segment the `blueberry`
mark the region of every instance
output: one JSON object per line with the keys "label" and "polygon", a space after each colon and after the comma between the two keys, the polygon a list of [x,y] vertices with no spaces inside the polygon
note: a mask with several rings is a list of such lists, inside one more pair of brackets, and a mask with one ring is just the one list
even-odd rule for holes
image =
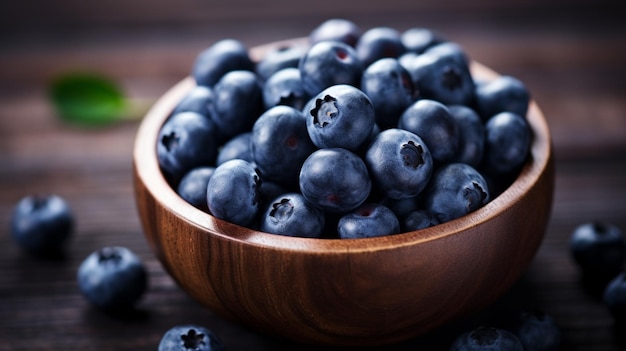
{"label": "blueberry", "polygon": [[[414,86],[420,92],[420,96],[424,98],[435,100],[447,105],[455,104],[462,105],[468,105],[473,102],[475,89],[475,84],[469,68],[466,57],[463,52],[459,52],[451,48],[455,47],[450,43],[444,43],[431,48],[422,54],[406,58],[401,61],[411,75]],[[446,44],[446,46],[440,46]]]}
{"label": "blueberry", "polygon": [[217,142],[216,137],[217,131],[215,126],[211,120],[200,114],[193,112],[182,112],[173,115],[167,120],[160,130],[158,138],[157,151],[158,160],[162,171],[171,182],[175,184],[192,168],[213,164],[217,154]]}
{"label": "blueberry", "polygon": [[480,326],[468,332],[463,333],[456,338],[450,348],[450,351],[524,351],[524,347],[518,338],[512,332],[502,329],[491,327]]}
{"label": "blueberry", "polygon": [[599,221],[594,221],[581,224],[575,228],[570,237],[570,252],[574,261],[586,276],[602,277],[605,282],[612,278],[623,270],[626,259],[626,240],[620,228],[612,224]]}
{"label": "blueberry", "polygon": [[401,222],[404,217],[405,217],[412,212],[420,209],[423,207],[422,200],[421,196],[414,196],[416,197],[411,197],[399,199],[395,199],[390,197],[384,197],[379,203],[387,207],[393,211]]}
{"label": "blueberry", "polygon": [[398,121],[401,115],[408,106],[412,104],[416,97],[416,92],[413,86],[410,75],[406,69],[394,58],[384,58],[375,62],[369,66],[365,70],[362,77],[360,89],[371,99],[375,112],[376,122],[382,129],[386,129],[397,126]]}
{"label": "blueberry", "polygon": [[364,159],[372,179],[377,188],[382,190],[386,196],[394,199],[413,198],[422,192],[428,183],[433,171],[433,160],[428,147],[420,137],[406,130],[392,128],[381,132],[374,138],[365,155]]}
{"label": "blueberry", "polygon": [[485,148],[483,158],[484,168],[487,172],[495,174],[504,174],[517,172],[527,159],[530,152],[530,148],[532,132],[526,119],[516,114],[509,112],[502,112],[490,118],[485,125]]}
{"label": "blueberry", "polygon": [[348,84],[356,87],[360,82],[364,67],[361,61],[358,57],[354,48],[342,42],[334,41],[321,41],[311,46],[306,53],[301,59],[298,67],[301,73],[301,77],[305,91],[311,96],[314,96],[323,90],[331,86],[341,84]]}
{"label": "blueberry", "polygon": [[626,272],[621,272],[610,281],[603,293],[602,300],[609,311],[617,323],[622,323],[626,322]]}
{"label": "blueberry", "polygon": [[263,95],[264,105],[266,109],[279,105],[286,105],[301,110],[311,97],[304,89],[300,72],[297,68],[286,68],[278,71],[268,78],[263,87]]}
{"label": "blueberry", "polygon": [[414,27],[416,28],[411,28],[405,31],[401,34],[401,40],[407,52],[413,52],[411,53],[421,54],[429,48],[433,46],[448,41],[439,33],[428,28],[424,28]]}
{"label": "blueberry", "polygon": [[260,174],[265,179],[269,179],[287,185],[297,184],[300,168],[304,161],[316,148],[309,136],[304,116],[300,111],[288,106],[280,105],[271,108],[261,115],[254,124],[251,139],[251,152]]}
{"label": "blueberry", "polygon": [[300,191],[308,201],[327,212],[334,213],[345,213],[354,209],[363,203],[368,197],[372,187],[367,168],[361,158],[348,150],[339,148],[325,148],[313,152],[304,162],[301,169],[299,179]]}
{"label": "blueberry", "polygon": [[352,47],[356,46],[359,39],[362,34],[361,29],[353,22],[349,20],[341,18],[332,18],[323,22],[315,28],[309,35],[309,43],[314,44],[323,41],[333,40],[342,42]]}
{"label": "blueberry", "polygon": [[516,324],[512,330],[524,346],[524,351],[557,351],[561,349],[561,332],[554,319],[549,315],[542,311],[522,311]]}
{"label": "blueberry", "polygon": [[458,218],[476,210],[481,207],[489,201],[489,191],[484,177],[474,168],[466,164],[460,163],[450,163],[440,167],[435,171],[424,195],[425,208],[435,215],[441,223],[445,222]]}
{"label": "blueberry", "polygon": [[215,85],[213,88],[214,95],[215,113],[212,118],[219,130],[222,137],[227,139],[239,134],[250,130],[257,117],[264,111],[263,102],[262,84],[258,77],[253,72],[241,70],[227,72]]}
{"label": "blueberry", "polygon": [[244,44],[237,40],[233,39],[224,39],[214,43],[199,54],[194,62],[192,70],[192,75],[198,85],[212,86],[228,72],[236,70],[246,70],[250,71],[254,70],[254,64],[249,56],[247,48]]}
{"label": "blueberry", "polygon": [[203,326],[195,325],[180,325],[171,328],[163,335],[158,347],[158,351],[221,351],[225,350],[222,340],[212,331]]}
{"label": "blueberry", "polygon": [[252,164],[244,160],[239,159],[235,159],[226,162],[216,168],[207,185],[207,202],[210,213],[216,217],[238,225],[245,226],[250,225],[254,220],[261,206],[259,190],[260,184],[260,178]]}
{"label": "blueberry", "polygon": [[321,237],[325,222],[325,216],[322,210],[312,205],[299,193],[287,193],[274,198],[269,204],[261,220],[260,229],[265,232],[282,235],[312,238],[317,238]]}
{"label": "blueberry", "polygon": [[439,219],[435,215],[429,211],[424,209],[420,209],[411,212],[402,219],[401,225],[402,229],[407,232],[412,231],[418,230],[434,226],[440,223]]}
{"label": "blueberry", "polygon": [[485,135],[485,127],[480,117],[472,108],[461,105],[448,106],[448,110],[451,116],[455,119],[456,123],[459,127],[459,146],[456,153],[452,158],[451,162],[459,162],[466,163],[474,167],[479,167],[484,153]]}
{"label": "blueberry", "polygon": [[389,235],[399,233],[400,229],[399,220],[393,211],[381,204],[369,203],[360,206],[356,209],[342,216],[339,221],[337,230],[340,238],[345,239],[368,238]]}
{"label": "blueberry", "polygon": [[140,258],[128,248],[117,246],[107,246],[89,254],[79,266],[77,278],[80,291],[89,302],[97,307],[109,312],[123,310],[132,308],[144,294],[148,285],[148,274]]}
{"label": "blueberry", "polygon": [[337,147],[355,151],[364,143],[371,134],[375,124],[375,112],[371,101],[366,94],[359,89],[349,85],[334,85],[322,91],[316,96],[314,105],[307,105],[311,109],[305,112],[307,130],[312,141],[318,148],[330,148]]}
{"label": "blueberry", "polygon": [[511,112],[524,117],[526,116],[530,100],[530,95],[525,85],[515,77],[504,75],[489,81],[478,84],[476,84],[475,95],[475,104],[477,111],[485,122],[492,116],[502,112]]}
{"label": "blueberry", "polygon": [[373,27],[364,32],[361,36],[355,48],[358,56],[363,63],[365,68],[374,62],[382,58],[397,58],[406,52],[406,49],[402,42],[401,35],[397,30],[389,27]]}
{"label": "blueberry", "polygon": [[181,100],[176,106],[172,113],[172,114],[176,114],[180,112],[195,112],[200,114],[209,118],[214,114],[213,107],[213,100],[214,96],[211,88],[206,86],[194,86]]}
{"label": "blueberry", "polygon": [[256,65],[256,72],[261,80],[265,81],[272,75],[280,70],[287,68],[298,68],[299,61],[306,51],[305,48],[297,46],[280,46],[268,51]]}
{"label": "blueberry", "polygon": [[224,144],[221,147],[218,153],[216,161],[216,167],[230,160],[235,159],[242,159],[250,162],[254,161],[252,154],[251,148],[251,144],[252,132],[248,131],[237,135],[229,140]]}
{"label": "blueberry", "polygon": [[206,166],[202,167],[198,167],[191,170],[183,176],[177,188],[177,193],[186,201],[195,207],[208,212],[206,193],[208,182],[216,167]]}
{"label": "blueberry", "polygon": [[11,219],[11,234],[20,247],[37,255],[45,256],[61,254],[67,243],[73,234],[74,226],[74,216],[72,211],[65,199],[57,195],[51,194],[39,194],[35,195],[29,195],[21,198],[15,206]]}
{"label": "blueberry", "polygon": [[457,154],[460,143],[460,137],[461,133],[455,118],[450,113],[447,107],[443,104],[437,101],[428,99],[421,99],[410,105],[401,116],[398,125],[401,128],[409,131],[419,136],[426,144],[430,150],[433,158],[436,162],[443,163],[450,161]]}

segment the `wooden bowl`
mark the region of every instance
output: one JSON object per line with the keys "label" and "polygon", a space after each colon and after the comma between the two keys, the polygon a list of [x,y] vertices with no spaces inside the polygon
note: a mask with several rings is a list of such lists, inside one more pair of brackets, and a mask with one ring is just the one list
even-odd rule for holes
{"label": "wooden bowl", "polygon": [[[227,319],[245,324],[263,332],[305,343],[341,346],[370,346],[394,343],[420,335],[463,315],[486,307],[507,291],[527,268],[542,240],[551,210],[554,182],[554,172],[550,134],[545,118],[535,102],[531,102],[527,117],[534,133],[530,157],[518,177],[510,187],[483,207],[464,217],[426,229],[384,237],[350,240],[287,237],[260,232],[222,221],[189,205],[168,185],[159,168],[156,152],[158,132],[179,100],[195,85],[189,76],[169,90],[151,109],[139,127],[134,148],[134,181],[137,206],[147,241],[162,264],[184,291],[212,311]],[[250,54],[257,59],[268,49],[277,45],[303,45],[304,39],[253,47]],[[470,67],[475,77],[488,80],[498,74],[473,61]]]}

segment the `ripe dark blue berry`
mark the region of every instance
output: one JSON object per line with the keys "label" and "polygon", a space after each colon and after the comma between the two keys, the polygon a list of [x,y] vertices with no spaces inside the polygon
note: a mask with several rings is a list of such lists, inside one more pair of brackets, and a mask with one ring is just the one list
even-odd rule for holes
{"label": "ripe dark blue berry", "polygon": [[404,217],[401,226],[404,231],[413,231],[422,229],[434,226],[440,223],[439,219],[433,214],[429,211],[424,209],[420,209],[411,212]]}
{"label": "ripe dark blue berry", "polygon": [[472,108],[461,105],[448,106],[448,111],[455,121],[459,128],[459,145],[456,153],[452,158],[452,162],[459,162],[466,163],[476,168],[480,166],[484,154],[485,136],[485,127],[480,117]]}
{"label": "ripe dark blue berry", "polygon": [[499,174],[504,175],[518,171],[528,158],[530,151],[532,132],[526,119],[516,114],[509,112],[502,112],[490,118],[485,125],[485,149],[483,157],[484,169],[491,174]]}
{"label": "ripe dark blue berry", "polygon": [[395,234],[400,232],[400,224],[396,215],[388,208],[380,204],[371,203],[367,203],[360,206],[356,209],[342,216],[339,221],[337,231],[340,238],[345,239],[368,238]]}
{"label": "ripe dark blue berry", "polygon": [[299,193],[286,193],[275,198],[270,202],[261,220],[260,229],[265,232],[289,236],[305,237],[310,238],[317,238],[321,237],[325,222],[325,216],[322,210],[312,205]]}
{"label": "ripe dark blue berry", "polygon": [[182,179],[177,188],[177,192],[182,198],[195,207],[203,210],[208,211],[206,192],[208,183],[216,167],[207,166],[191,169]]}
{"label": "ripe dark blue berry", "polygon": [[362,34],[361,29],[353,22],[349,20],[341,18],[334,18],[324,21],[315,28],[312,31],[309,35],[309,42],[312,44],[322,41],[334,40],[342,42],[352,47],[356,46],[359,39]]}
{"label": "ripe dark blue berry", "polygon": [[518,79],[514,77],[504,75],[489,81],[481,83],[476,85],[475,98],[476,109],[484,121],[497,114],[503,112],[511,112],[524,117],[526,116],[530,100],[530,95],[525,85]]}
{"label": "ripe dark blue berry", "polygon": [[280,70],[287,68],[297,68],[299,61],[306,51],[305,49],[299,46],[291,46],[288,45],[284,46],[280,46],[274,49],[269,50],[257,64],[256,71],[261,80],[265,81],[272,75]]}
{"label": "ripe dark blue berry", "polygon": [[158,347],[158,351],[223,351],[225,348],[221,339],[212,331],[205,327],[197,325],[179,325],[168,330],[162,337]]}
{"label": "ripe dark blue berry", "polygon": [[364,32],[361,36],[355,48],[358,56],[363,63],[364,68],[366,68],[377,60],[384,58],[399,58],[406,50],[406,49],[402,42],[401,35],[397,30],[389,27],[373,27]]}
{"label": "ripe dark blue berry", "polygon": [[201,52],[197,57],[193,65],[192,75],[198,85],[212,86],[228,72],[236,70],[254,70],[254,64],[249,56],[247,48],[244,44],[237,40],[233,39],[223,39],[213,44]]}
{"label": "ripe dark blue berry", "polygon": [[333,85],[346,84],[354,86],[358,86],[360,82],[364,67],[361,61],[358,57],[354,48],[342,42],[334,41],[321,41],[311,46],[299,63],[299,69],[301,73],[301,77],[305,91],[311,96],[314,96],[323,90]]}
{"label": "ripe dark blue berry", "polygon": [[279,105],[285,105],[293,107],[301,111],[305,104],[309,101],[311,97],[305,90],[302,81],[300,71],[296,68],[286,68],[278,71],[269,77],[263,86],[263,95],[264,105],[266,109]]}
{"label": "ripe dark blue berry", "polygon": [[254,161],[251,150],[251,143],[252,131],[247,131],[249,132],[244,132],[232,138],[222,145],[218,153],[216,161],[216,167],[230,160],[235,159],[242,159],[250,162]]}
{"label": "ripe dark blue berry", "polygon": [[35,254],[44,256],[60,254],[66,246],[73,233],[74,227],[74,216],[72,211],[65,199],[57,195],[49,194],[38,194],[36,195],[31,195],[21,198],[15,207],[11,219],[11,233],[14,240],[24,249]]}
{"label": "ripe dark blue berry", "polygon": [[81,292],[90,303],[106,311],[117,311],[132,308],[144,294],[148,286],[148,274],[140,258],[128,248],[116,246],[108,246],[100,249],[87,256],[79,267],[77,275],[78,284]]}
{"label": "ripe dark blue berry", "polygon": [[172,114],[176,114],[180,112],[195,112],[200,114],[209,118],[214,114],[213,107],[214,106],[213,102],[214,96],[213,91],[210,87],[197,85],[192,88],[182,99],[176,106],[172,113]]}
{"label": "ripe dark blue berry", "polygon": [[402,33],[401,38],[403,44],[408,52],[419,54],[423,53],[425,51],[429,48],[433,46],[447,41],[441,34],[430,29],[426,28],[421,28],[417,27],[415,28],[411,28]]}
{"label": "ripe dark blue berry", "polygon": [[575,228],[570,237],[570,251],[573,258],[584,274],[589,276],[602,277],[606,281],[612,278],[623,270],[626,259],[626,240],[620,228],[612,224],[599,221],[594,221],[581,224]]}
{"label": "ripe dark blue berry", "polygon": [[486,327],[482,326],[468,332],[462,334],[455,339],[449,351],[525,351],[524,347],[520,341],[512,332],[502,329],[491,327]]}
{"label": "ripe dark blue berry", "polygon": [[525,351],[557,351],[561,349],[561,334],[560,329],[553,318],[549,315],[542,311],[524,311],[520,313],[519,319],[513,329],[513,331],[523,345]]}
{"label": "ripe dark blue berry", "polygon": [[622,323],[626,322],[626,272],[621,272],[611,280],[604,291],[602,298],[605,305],[614,318],[618,323]]}

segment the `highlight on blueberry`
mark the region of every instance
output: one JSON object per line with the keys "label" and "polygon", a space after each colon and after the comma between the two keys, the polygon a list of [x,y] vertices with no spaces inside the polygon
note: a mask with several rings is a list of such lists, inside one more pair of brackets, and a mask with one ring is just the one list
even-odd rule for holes
{"label": "highlight on blueberry", "polygon": [[224,344],[217,334],[205,327],[198,325],[188,324],[190,325],[181,325],[175,326],[166,331],[162,337],[158,346],[158,351],[221,351],[225,350]]}

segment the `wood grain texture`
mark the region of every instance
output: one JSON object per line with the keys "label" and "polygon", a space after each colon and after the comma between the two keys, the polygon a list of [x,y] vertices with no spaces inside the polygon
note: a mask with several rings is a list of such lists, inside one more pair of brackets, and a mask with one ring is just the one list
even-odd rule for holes
{"label": "wood grain texture", "polygon": [[[527,116],[534,134],[530,157],[517,180],[503,193],[472,214],[425,230],[378,238],[354,240],[293,238],[259,232],[224,222],[186,204],[167,183],[160,172],[156,155],[158,131],[182,97],[195,83],[187,77],[165,94],[144,118],[135,140],[134,169],[138,208],[146,235],[157,256],[180,286],[197,300],[219,315],[254,327],[264,332],[301,342],[335,346],[376,346],[395,343],[423,334],[449,321],[490,304],[506,292],[527,268],[543,238],[551,210],[554,178],[550,132],[544,117],[536,103],[532,102]],[[472,73],[478,79],[492,79],[497,74],[478,63],[472,63]],[[257,58],[270,48],[290,44],[282,42],[252,49],[252,55]],[[305,44],[306,40],[297,40],[296,45]]]}

